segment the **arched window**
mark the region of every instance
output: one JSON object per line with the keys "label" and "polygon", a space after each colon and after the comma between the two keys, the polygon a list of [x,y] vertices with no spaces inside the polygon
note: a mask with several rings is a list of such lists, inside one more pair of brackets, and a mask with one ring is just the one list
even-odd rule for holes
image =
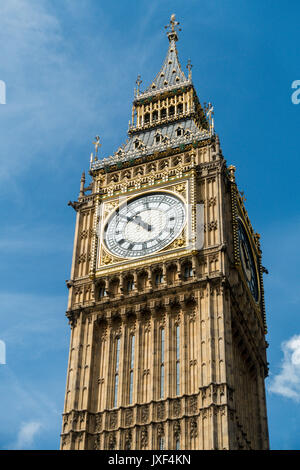
{"label": "arched window", "polygon": [[119,279],[114,279],[110,282],[109,291],[109,295],[111,295],[113,297],[119,294]]}
{"label": "arched window", "polygon": [[165,119],[166,117],[166,108],[162,108],[161,113],[161,119]]}
{"label": "arched window", "polygon": [[187,280],[193,276],[193,272],[192,265],[191,263],[185,263],[183,267],[183,276],[184,280]]}
{"label": "arched window", "polygon": [[177,267],[174,265],[172,265],[167,268],[167,283],[170,284],[174,284],[176,279]]}
{"label": "arched window", "polygon": [[154,112],[153,110],[152,117],[152,121],[155,122],[158,120],[158,112],[156,109]]}
{"label": "arched window", "polygon": [[183,129],[180,127],[179,126],[176,130],[176,136],[179,137],[183,135]]}
{"label": "arched window", "polygon": [[128,277],[125,281],[125,293],[129,294],[134,288],[134,281],[133,277],[129,276],[131,277]]}
{"label": "arched window", "polygon": [[160,133],[156,133],[155,137],[154,140],[155,138],[155,143],[157,144],[161,142],[161,139],[162,137]]}
{"label": "arched window", "polygon": [[163,282],[163,275],[162,270],[157,270],[156,272],[155,270],[154,277],[154,283],[157,287],[158,286]]}
{"label": "arched window", "polygon": [[169,115],[170,117],[174,116],[175,112],[175,108],[172,104],[169,108]]}
{"label": "arched window", "polygon": [[137,283],[138,285],[138,289],[139,291],[143,291],[146,287],[147,283],[148,275],[146,272],[141,272],[143,273],[139,274]]}
{"label": "arched window", "polygon": [[107,296],[106,287],[105,288],[105,283],[100,283],[98,287],[98,299],[101,299]]}

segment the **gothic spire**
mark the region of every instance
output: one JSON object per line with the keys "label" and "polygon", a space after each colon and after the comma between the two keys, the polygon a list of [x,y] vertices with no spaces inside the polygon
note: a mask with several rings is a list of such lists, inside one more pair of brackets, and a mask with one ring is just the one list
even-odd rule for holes
{"label": "gothic spire", "polygon": [[182,30],[178,28],[179,22],[175,20],[175,15],[172,13],[169,25],[164,28],[168,28],[167,35],[169,42],[169,46],[167,54],[163,64],[159,72],[152,83],[144,92],[139,93],[139,98],[143,97],[143,95],[154,94],[173,88],[191,83],[190,73],[188,79],[182,70],[178,58],[178,54],[176,46],[176,42],[178,41],[178,36],[177,32]]}

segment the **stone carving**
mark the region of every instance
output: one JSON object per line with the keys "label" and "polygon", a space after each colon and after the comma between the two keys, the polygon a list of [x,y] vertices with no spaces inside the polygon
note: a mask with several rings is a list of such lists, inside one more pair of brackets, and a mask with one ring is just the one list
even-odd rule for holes
{"label": "stone carving", "polygon": [[94,439],[94,447],[93,445],[94,450],[100,450],[100,436],[99,434],[95,436]]}
{"label": "stone carving", "polygon": [[132,434],[131,430],[126,430],[125,435],[125,444],[124,446],[125,450],[129,450],[131,449],[132,439]]}
{"label": "stone carving", "polygon": [[111,428],[115,428],[117,424],[117,412],[111,412],[110,415],[110,419],[109,423]]}
{"label": "stone carving", "polygon": [[141,418],[142,422],[147,422],[149,418],[149,407],[150,406],[146,405],[141,408]]}
{"label": "stone carving", "polygon": [[110,433],[108,441],[108,446],[109,450],[114,450],[116,446],[116,437],[115,433]]}
{"label": "stone carving", "polygon": [[179,399],[178,399],[174,401],[173,406],[173,410],[174,416],[179,416],[181,412],[181,403]]}
{"label": "stone carving", "polygon": [[173,425],[173,432],[175,439],[178,439],[180,436],[181,430],[180,423],[179,421],[175,421]]}
{"label": "stone carving", "polygon": [[141,431],[141,448],[146,448],[148,444],[148,432],[146,427],[143,427]]}
{"label": "stone carving", "polygon": [[159,437],[163,437],[164,435],[164,425],[161,423],[159,423],[157,427],[157,436]]}
{"label": "stone carving", "polygon": [[67,435],[63,435],[62,438],[62,447],[63,447],[69,444],[69,443],[71,439],[70,440],[70,436],[69,434]]}
{"label": "stone carving", "polygon": [[196,396],[192,396],[194,397],[190,397],[189,404],[190,412],[192,413],[196,413],[197,411],[197,409],[198,401]]}
{"label": "stone carving", "polygon": [[196,438],[198,434],[197,422],[196,418],[193,418],[190,423],[190,437],[192,438]]}
{"label": "stone carving", "polygon": [[100,432],[102,428],[102,416],[98,414],[97,416],[96,414],[95,421],[95,430],[96,432]]}
{"label": "stone carving", "polygon": [[159,403],[157,406],[157,415],[158,419],[163,419],[165,414],[165,407],[164,403]]}
{"label": "stone carving", "polygon": [[132,424],[133,417],[133,413],[132,409],[127,409],[125,413],[125,425],[128,426]]}

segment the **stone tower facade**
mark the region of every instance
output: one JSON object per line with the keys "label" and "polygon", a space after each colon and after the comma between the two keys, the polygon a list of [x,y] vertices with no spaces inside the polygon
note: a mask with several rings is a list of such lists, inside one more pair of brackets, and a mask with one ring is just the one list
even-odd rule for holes
{"label": "stone tower facade", "polygon": [[187,77],[181,69],[176,48],[178,23],[172,15],[167,34],[169,46],[165,61],[153,82],[141,93],[138,77],[127,142],[112,156],[98,160],[100,141],[97,136],[90,166],[91,184],[86,188],[83,173],[78,200],[69,203],[77,212],[71,278],[67,283],[69,294],[67,315],[71,328],[71,336],[61,443],[61,449],[269,449],[264,379],[268,372],[266,357],[266,330],[260,242],[258,234],[254,232],[235,180],[235,168],[227,165],[214,130],[211,105],[201,106],[192,81],[190,62]]}

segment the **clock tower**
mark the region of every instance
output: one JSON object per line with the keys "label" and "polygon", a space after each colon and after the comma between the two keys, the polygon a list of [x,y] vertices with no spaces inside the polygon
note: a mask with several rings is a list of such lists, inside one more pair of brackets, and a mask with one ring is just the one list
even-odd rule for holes
{"label": "clock tower", "polygon": [[201,105],[193,85],[190,61],[185,75],[180,65],[177,52],[178,23],[172,15],[167,34],[169,45],[165,61],[152,83],[142,92],[138,76],[127,140],[111,157],[97,158],[101,140],[96,136],[95,151],[91,156],[90,173],[92,180],[87,188],[82,174],[78,201],[68,203],[76,210],[75,234],[67,313],[71,329],[71,335],[61,442],[61,449],[141,449],[269,449],[264,379],[268,372],[266,357],[266,328],[260,242],[258,234],[254,232],[235,179],[235,166],[227,166],[214,128],[212,105]]}

